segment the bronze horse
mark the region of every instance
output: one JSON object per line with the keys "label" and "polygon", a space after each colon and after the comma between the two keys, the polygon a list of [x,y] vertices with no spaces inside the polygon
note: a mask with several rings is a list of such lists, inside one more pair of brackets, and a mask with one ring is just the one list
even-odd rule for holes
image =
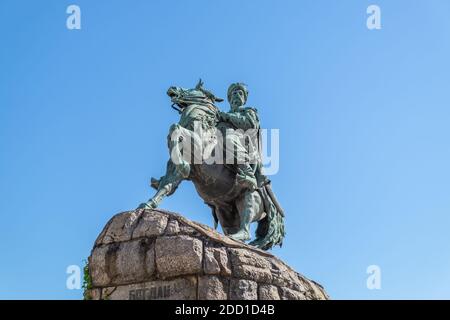
{"label": "bronze horse", "polygon": [[[168,143],[170,158],[167,163],[166,174],[159,179],[152,178],[151,186],[158,191],[148,202],[141,204],[138,208],[156,208],[164,197],[173,194],[183,179],[192,181],[200,197],[211,207],[216,227],[219,222],[225,235],[229,236],[236,240],[245,241],[250,239],[249,230],[250,222],[257,222],[258,226],[255,233],[256,237],[250,244],[266,250],[275,245],[281,245],[284,237],[284,214],[270,188],[270,181],[265,181],[257,190],[249,191],[236,183],[236,172],[233,166],[221,163],[212,163],[194,150],[210,150],[222,142],[217,136],[218,129],[223,129],[227,125],[219,121],[218,114],[219,110],[215,103],[222,101],[203,87],[201,82],[193,89],[185,89],[178,87],[170,87],[167,93],[173,103],[172,107],[178,110],[181,115],[180,121],[169,128]],[[196,127],[201,126],[202,136],[195,134]],[[243,221],[243,211],[247,209],[246,216],[248,221]],[[190,150],[186,151],[186,145],[190,145]]]}

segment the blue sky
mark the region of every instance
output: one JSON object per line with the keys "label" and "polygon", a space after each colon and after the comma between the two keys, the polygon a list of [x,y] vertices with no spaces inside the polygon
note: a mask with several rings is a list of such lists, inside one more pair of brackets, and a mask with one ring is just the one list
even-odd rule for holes
{"label": "blue sky", "polygon": [[[163,175],[168,154],[165,140],[170,124],[179,121],[165,93],[170,85],[193,87],[200,76],[208,88],[223,98],[230,83],[244,80],[250,87],[249,105],[258,107],[262,127],[280,129],[280,171],[271,178],[274,190],[285,210],[287,234],[283,248],[272,251],[298,271],[324,285],[333,299],[385,299],[450,298],[450,172],[449,124],[450,50],[450,4],[447,0],[387,1],[231,1],[40,1],[4,0],[0,2],[0,244],[0,298],[81,299],[82,291],[66,289],[66,267],[83,264],[98,233],[113,214],[133,208],[153,194],[148,185],[150,177]],[[212,225],[211,214],[188,181],[160,207],[182,213],[191,219]],[[81,6],[82,30],[66,29],[66,7],[72,3]],[[382,30],[367,30],[366,8],[372,3],[381,6]],[[377,264],[381,269],[381,290],[366,289],[366,267]],[[228,111],[228,104],[222,103],[219,107]]]}

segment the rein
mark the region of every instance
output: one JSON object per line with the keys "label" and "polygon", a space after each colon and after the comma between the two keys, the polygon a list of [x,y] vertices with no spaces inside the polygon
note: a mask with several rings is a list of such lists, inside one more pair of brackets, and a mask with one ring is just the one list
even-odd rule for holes
{"label": "rein", "polygon": [[180,114],[182,114],[183,110],[178,107],[174,107],[177,106],[177,105],[178,104],[174,103],[170,106]]}

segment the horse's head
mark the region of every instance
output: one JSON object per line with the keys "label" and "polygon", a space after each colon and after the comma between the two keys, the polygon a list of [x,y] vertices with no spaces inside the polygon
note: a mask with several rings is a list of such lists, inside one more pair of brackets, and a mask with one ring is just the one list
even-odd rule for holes
{"label": "horse's head", "polygon": [[179,87],[170,87],[167,92],[167,95],[171,98],[171,102],[176,105],[182,110],[188,106],[192,104],[208,105],[214,105],[215,102],[220,102],[224,100],[217,97],[211,92],[203,88],[203,83],[200,79],[195,88],[191,89],[187,89]]}

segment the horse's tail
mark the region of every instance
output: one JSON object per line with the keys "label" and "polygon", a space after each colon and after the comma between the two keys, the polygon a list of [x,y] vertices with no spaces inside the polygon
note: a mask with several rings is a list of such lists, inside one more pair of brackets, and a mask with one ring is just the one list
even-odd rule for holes
{"label": "horse's tail", "polygon": [[249,244],[259,247],[264,250],[267,250],[277,245],[282,246],[283,240],[285,235],[284,224],[284,214],[276,199],[272,199],[273,193],[267,190],[266,185],[258,190],[263,200],[266,214],[266,216],[258,222],[258,226],[256,230],[256,239]]}

